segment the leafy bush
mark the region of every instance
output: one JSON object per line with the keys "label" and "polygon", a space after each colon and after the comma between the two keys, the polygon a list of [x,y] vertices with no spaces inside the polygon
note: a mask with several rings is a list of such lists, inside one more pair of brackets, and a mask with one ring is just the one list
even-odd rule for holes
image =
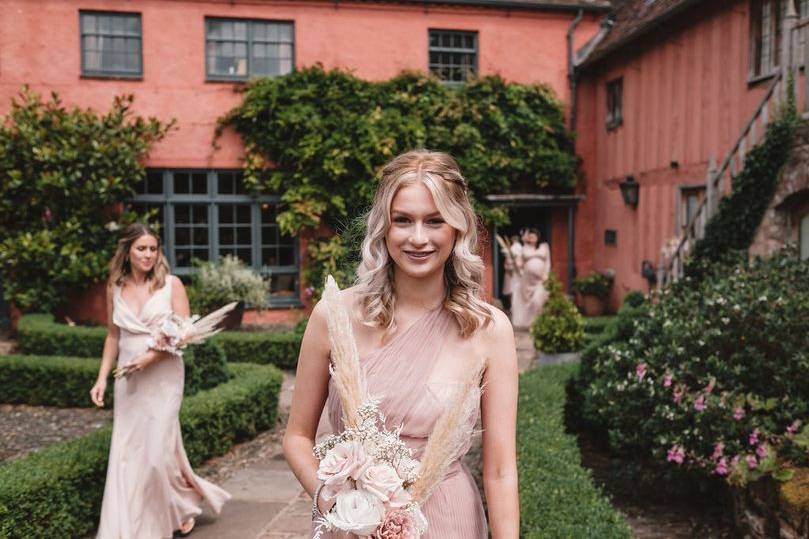
{"label": "leafy bush", "polygon": [[273,364],[280,368],[291,369],[296,368],[302,335],[295,332],[274,333],[264,332],[243,332],[234,331],[220,333],[212,340],[222,346],[228,360],[231,364],[241,362],[264,364]]}
{"label": "leafy bush", "polygon": [[[563,108],[549,86],[509,84],[499,77],[484,77],[458,88],[450,88],[419,73],[404,73],[386,82],[364,81],[342,70],[325,71],[320,65],[299,70],[285,76],[258,79],[247,87],[242,103],[220,120],[220,127],[232,126],[246,143],[247,155],[245,181],[254,189],[278,192],[285,203],[277,219],[282,232],[293,235],[303,232],[338,231],[369,207],[376,187],[374,180],[383,164],[399,153],[421,146],[446,151],[455,156],[468,180],[473,201],[483,219],[504,222],[507,213],[482,202],[485,195],[513,190],[570,189],[575,186],[578,160],[573,150],[573,140],[565,125]],[[341,269],[345,265],[346,251],[333,242],[313,242],[308,256]],[[316,274],[306,275],[307,285],[320,290],[324,271],[315,268]]]}
{"label": "leafy bush", "polygon": [[607,499],[594,484],[589,471],[581,467],[581,458],[575,438],[565,432],[563,420],[564,382],[576,371],[576,363],[544,366],[520,375],[519,401],[517,425],[517,444],[521,519],[520,537],[529,538],[568,537],[629,538],[631,534],[629,527],[621,514],[612,507]]}
{"label": "leafy bush", "polygon": [[24,309],[35,308],[48,310],[59,305],[72,291],[84,289],[91,283],[103,280],[107,274],[107,264],[116,246],[118,226],[135,220],[136,216],[130,213],[118,215],[115,206],[133,195],[135,186],[146,177],[142,162],[153,143],[163,138],[171,125],[152,118],[133,117],[131,111],[133,97],[117,97],[107,114],[100,115],[89,109],[65,109],[54,93],[51,100],[43,102],[39,96],[24,88],[18,99],[12,100],[11,109],[0,126],[0,231],[0,279],[3,283],[5,298]]}
{"label": "leafy bush", "polygon": [[576,351],[581,347],[584,339],[584,322],[581,315],[569,299],[562,293],[561,286],[555,276],[551,275],[546,284],[549,294],[549,298],[545,304],[542,312],[533,322],[530,329],[536,349],[549,354]]}
{"label": "leafy bush", "polygon": [[[91,357],[100,359],[106,334],[106,327],[94,327],[72,326],[56,323],[51,315],[30,314],[21,317],[19,324],[19,350],[21,354]],[[303,323],[296,330],[282,333],[229,331],[220,332],[209,343],[219,343],[228,362],[242,362],[264,364],[274,364],[282,368],[294,368],[297,364],[298,353],[302,336]],[[192,355],[200,345],[192,345],[185,352]]]}
{"label": "leafy bush", "polygon": [[[97,524],[104,488],[111,432],[110,428],[106,427],[78,439],[53,445],[40,451],[0,466],[0,536],[11,539],[35,537],[80,537],[89,534]],[[273,426],[277,416],[277,405],[282,379],[281,373],[272,366],[237,365],[229,367],[234,377],[231,381],[184,400],[180,418],[185,447],[192,465],[198,465],[208,458],[225,453],[233,443],[249,438]]]}
{"label": "leafy bush", "polygon": [[243,302],[247,305],[261,309],[267,307],[270,288],[269,281],[265,281],[260,274],[248,267],[238,258],[227,254],[217,262],[208,262],[198,263],[196,270],[192,275],[192,283],[188,290],[192,311],[202,315],[219,308],[230,302]]}
{"label": "leafy bush", "polygon": [[200,390],[209,389],[229,380],[230,376],[227,367],[226,355],[222,346],[210,340],[203,343],[190,346],[186,349],[183,356],[185,375],[185,382],[184,395],[191,395]]}
{"label": "leafy bush", "polygon": [[583,295],[591,295],[602,299],[608,296],[613,283],[611,278],[599,272],[592,272],[586,276],[575,279],[572,285],[572,290]]}
{"label": "leafy bush", "polygon": [[782,253],[767,261],[742,262],[728,275],[713,275],[696,284],[688,279],[664,291],[655,306],[625,307],[603,339],[584,351],[580,379],[573,385],[579,394],[582,419],[607,433],[611,447],[624,454],[646,456],[702,471],[707,476],[719,476],[734,484],[743,484],[767,474],[782,480],[789,476],[784,467],[809,465],[809,431],[806,424],[809,413],[809,386],[804,382],[809,368],[809,333],[805,328],[809,315],[809,264],[790,253]]}
{"label": "leafy bush", "polygon": [[646,300],[645,294],[637,290],[634,290],[629,292],[624,296],[623,300],[623,304],[635,307],[642,305]]}

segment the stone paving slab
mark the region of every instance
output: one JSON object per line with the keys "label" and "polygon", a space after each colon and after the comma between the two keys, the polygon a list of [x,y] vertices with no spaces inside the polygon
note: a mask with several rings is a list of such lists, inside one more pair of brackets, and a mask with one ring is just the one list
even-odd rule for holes
{"label": "stone paving slab", "polygon": [[214,519],[207,513],[200,518],[191,536],[195,539],[246,539],[256,537],[266,526],[268,521],[283,510],[289,502],[261,502],[241,500],[235,498],[226,503],[220,515]]}

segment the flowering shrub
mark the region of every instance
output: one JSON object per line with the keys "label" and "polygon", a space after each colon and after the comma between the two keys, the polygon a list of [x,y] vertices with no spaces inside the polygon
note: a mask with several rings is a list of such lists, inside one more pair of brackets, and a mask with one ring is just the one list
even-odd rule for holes
{"label": "flowering shrub", "polygon": [[239,259],[231,255],[225,255],[217,263],[209,262],[200,263],[197,270],[192,277],[192,285],[187,288],[192,311],[196,313],[205,314],[211,310],[219,308],[230,302],[243,302],[249,305],[260,309],[267,306],[269,291],[269,281],[265,281],[260,274],[248,267]]}
{"label": "flowering shrub", "polygon": [[584,323],[583,318],[571,301],[562,293],[561,286],[552,273],[546,284],[549,294],[549,298],[543,308],[542,312],[533,322],[530,329],[537,350],[550,354],[576,351],[580,349],[584,341]]}
{"label": "flowering shrub", "polygon": [[782,253],[769,260],[739,263],[729,274],[710,276],[697,285],[684,281],[664,291],[655,305],[626,306],[602,339],[584,351],[580,376],[573,385],[583,420],[606,431],[612,448],[622,452],[649,455],[677,466],[700,470],[738,485],[765,475],[787,480],[790,465],[809,465],[809,431],[806,426],[809,415],[809,336],[805,322],[809,317],[809,263],[800,261],[790,253]]}

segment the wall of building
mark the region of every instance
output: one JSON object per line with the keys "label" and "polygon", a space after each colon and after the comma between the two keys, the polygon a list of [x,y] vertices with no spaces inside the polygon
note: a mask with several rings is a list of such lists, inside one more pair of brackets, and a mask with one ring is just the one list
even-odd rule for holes
{"label": "wall of building", "polygon": [[[583,159],[584,181],[581,188],[586,197],[577,214],[576,256],[579,274],[611,268],[617,273],[611,301],[614,308],[619,306],[624,293],[634,289],[646,291],[649,285],[640,275],[642,260],[650,260],[657,267],[662,244],[676,234],[679,186],[704,183],[709,161],[713,157],[721,161],[748,121],[770,83],[769,79],[752,84],[748,82],[749,4],[746,0],[722,0],[690,10],[656,30],[648,37],[627,46],[584,71],[579,94],[578,151]],[[623,124],[612,132],[606,129],[606,83],[623,76]],[[618,184],[630,174],[640,183],[639,205],[634,209],[624,204]],[[617,246],[605,246],[604,235],[607,229],[617,230]]]}

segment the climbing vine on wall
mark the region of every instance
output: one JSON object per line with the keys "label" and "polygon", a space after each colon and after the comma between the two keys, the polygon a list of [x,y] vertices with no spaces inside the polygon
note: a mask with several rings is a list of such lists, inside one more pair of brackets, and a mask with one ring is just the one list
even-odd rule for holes
{"label": "climbing vine on wall", "polygon": [[[384,163],[401,152],[421,147],[449,152],[457,159],[469,183],[471,195],[479,215],[488,222],[503,222],[507,217],[501,209],[488,207],[483,201],[486,194],[516,191],[569,190],[575,186],[578,160],[573,151],[572,137],[565,127],[562,105],[548,86],[512,84],[492,75],[452,89],[420,73],[405,73],[384,82],[365,81],[343,71],[314,66],[282,77],[258,79],[246,88],[242,103],[220,119],[220,129],[232,127],[241,135],[247,150],[245,180],[252,189],[279,193],[282,203],[277,220],[283,232],[290,234],[327,228],[338,232],[369,207],[375,188],[377,173]],[[340,267],[354,246],[316,239],[309,246],[308,282],[319,286],[320,265]]]}

